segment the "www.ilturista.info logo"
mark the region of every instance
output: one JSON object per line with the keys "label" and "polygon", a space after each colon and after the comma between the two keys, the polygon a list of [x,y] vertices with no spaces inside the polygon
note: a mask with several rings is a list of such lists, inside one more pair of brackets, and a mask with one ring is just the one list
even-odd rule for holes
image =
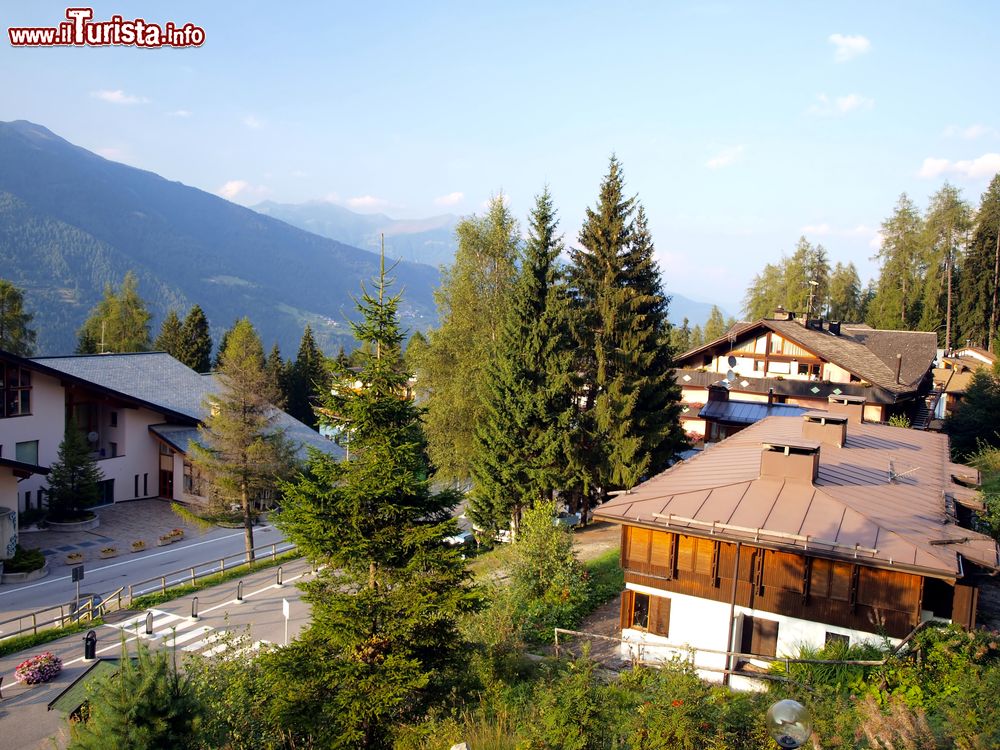
{"label": "www.ilturista.info logo", "polygon": [[201,46],[205,40],[205,29],[190,23],[181,25],[171,22],[160,24],[148,22],[141,18],[126,20],[121,15],[113,15],[109,21],[94,22],[92,8],[67,8],[65,14],[67,21],[48,27],[9,27],[8,32],[11,45],[19,47],[70,46],[131,46],[147,48]]}

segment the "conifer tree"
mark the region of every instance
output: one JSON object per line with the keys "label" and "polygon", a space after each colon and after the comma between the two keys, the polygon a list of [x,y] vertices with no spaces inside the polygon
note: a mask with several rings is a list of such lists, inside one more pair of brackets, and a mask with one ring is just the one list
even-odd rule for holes
{"label": "conifer tree", "polygon": [[840,321],[860,322],[863,318],[861,314],[861,298],[862,292],[860,279],[854,263],[843,264],[837,261],[830,279],[830,298],[829,315],[831,320]]}
{"label": "conifer tree", "polygon": [[155,748],[168,748],[180,750],[202,748],[200,732],[204,710],[188,678],[182,676],[166,650],[153,651],[142,640],[138,641],[136,661],[130,658],[123,636],[122,653],[117,672],[99,679],[91,688],[88,697],[89,712],[87,721],[70,723],[68,750],[151,750]]}
{"label": "conifer tree", "polygon": [[79,333],[78,353],[119,353],[148,351],[151,345],[149,322],[151,316],[137,290],[138,281],[130,270],[124,277],[120,290],[116,291],[112,285],[106,285],[103,299],[94,307]]}
{"label": "conifer tree", "polygon": [[968,340],[974,345],[992,349],[997,332],[997,291],[1000,286],[1000,174],[996,174],[982,197],[979,209],[976,215],[972,235],[964,261],[964,266],[959,285],[958,304],[958,326],[963,340]]}
{"label": "conifer tree", "polygon": [[4,350],[19,356],[27,357],[32,355],[37,333],[29,326],[34,316],[24,310],[24,298],[22,290],[6,279],[0,279],[0,349]]}
{"label": "conifer tree", "polygon": [[285,362],[282,358],[279,345],[275,341],[265,361],[265,370],[278,397],[277,401],[273,402],[275,406],[282,408],[287,402],[288,385],[290,364]]}
{"label": "conifer tree", "polygon": [[913,203],[904,192],[900,197],[892,216],[882,223],[882,244],[877,256],[881,264],[875,295],[869,306],[867,322],[876,328],[911,330],[916,328],[921,316],[921,294],[920,283],[923,276],[923,263],[926,257],[923,219]]}
{"label": "conifer tree", "polygon": [[359,374],[340,368],[333,382],[362,382],[362,388],[345,387],[323,394],[323,413],[343,446],[349,441],[350,459],[341,461],[313,451],[307,473],[283,486],[284,504],[276,523],[311,561],[326,563],[314,579],[302,585],[312,609],[312,623],[299,639],[270,658],[276,686],[281,685],[271,705],[277,719],[302,746],[341,748],[382,748],[391,746],[392,726],[419,715],[435,696],[440,696],[466,656],[456,628],[456,617],[471,606],[463,560],[441,540],[457,531],[450,511],[458,498],[454,492],[433,493],[419,409],[404,393],[409,378],[403,367],[397,312],[400,296],[389,296],[384,264],[372,292],[365,290],[357,304],[363,320],[352,324],[357,340],[369,343]]}
{"label": "conifer tree", "polygon": [[485,385],[483,420],[476,425],[472,471],[475,483],[469,507],[470,517],[482,528],[493,531],[513,522],[516,533],[522,509],[550,495],[566,478],[565,436],[571,419],[572,397],[572,343],[568,327],[567,289],[560,278],[558,259],[564,245],[557,234],[558,220],[548,188],[537,199],[530,221],[530,230],[494,359],[489,363]]}
{"label": "conifer tree", "polygon": [[223,356],[228,345],[229,337],[237,322],[234,322],[233,326],[227,329],[225,329],[220,337],[216,351],[216,353],[211,365],[211,370],[215,371],[219,370],[222,364]]}
{"label": "conifer tree", "polygon": [[946,182],[943,187],[932,196],[925,222],[927,256],[924,263],[925,271],[921,318],[919,324],[921,330],[938,332],[939,342],[946,350],[950,350],[953,339],[956,306],[953,300],[959,261],[965,246],[971,223],[971,208],[961,197],[960,190]]}
{"label": "conifer tree", "polygon": [[174,309],[170,309],[161,326],[160,331],[153,345],[155,350],[162,351],[183,362],[183,343],[182,324]]}
{"label": "conifer tree", "polygon": [[[182,330],[182,356],[177,358],[198,373],[208,373],[211,369],[212,341],[208,321],[201,307],[196,304],[191,307],[184,320]],[[225,349],[220,341],[220,353]]]}
{"label": "conifer tree", "polygon": [[316,344],[311,327],[307,324],[304,330],[295,362],[290,367],[287,412],[300,421],[315,429],[318,423],[313,407],[318,403],[320,396],[326,389],[325,384],[328,380],[326,372],[325,357]]}
{"label": "conifer tree", "polygon": [[574,370],[582,376],[577,391],[582,395],[573,465],[582,475],[585,502],[593,491],[606,492],[635,485],[641,478],[662,469],[684,440],[679,425],[679,391],[674,380],[667,317],[668,298],[664,297],[643,210],[636,211],[636,199],[625,197],[620,163],[612,156],[608,174],[603,180],[596,209],[588,209],[579,237],[582,248],[572,250],[571,284],[574,296],[574,330],[579,354]]}
{"label": "conifer tree", "polygon": [[681,326],[677,327],[676,326],[671,329],[671,345],[675,353],[683,353],[688,351],[692,348],[691,343],[691,331],[689,318],[685,317]]}
{"label": "conifer tree", "polygon": [[503,321],[509,304],[516,273],[515,263],[520,242],[518,224],[500,196],[490,202],[485,216],[465,219],[457,224],[458,247],[453,264],[443,272],[441,286],[435,293],[440,326],[428,333],[430,345],[419,359],[417,387],[427,399],[426,431],[430,455],[442,479],[465,483],[470,477],[476,425],[482,420],[488,363],[495,357]]}
{"label": "conifer tree", "polygon": [[211,488],[213,504],[222,511],[236,505],[245,530],[245,550],[248,563],[254,559],[253,527],[259,495],[275,488],[280,478],[287,475],[293,464],[294,448],[276,424],[278,413],[272,404],[281,399],[264,368],[264,356],[259,337],[248,319],[242,318],[231,328],[216,378],[220,388],[218,393],[209,398],[205,408],[209,415],[199,429],[202,443],[193,445],[192,460],[207,478]]}
{"label": "conifer tree", "polygon": [[56,461],[51,465],[47,480],[47,503],[50,515],[56,520],[77,518],[83,510],[97,504],[99,497],[99,482],[104,478],[85,436],[78,426],[75,420],[71,418],[67,424],[64,437],[59,446]]}
{"label": "conifer tree", "polygon": [[713,341],[725,335],[727,328],[725,320],[718,306],[713,305],[711,309],[709,317],[706,322],[704,328],[704,336],[707,341]]}

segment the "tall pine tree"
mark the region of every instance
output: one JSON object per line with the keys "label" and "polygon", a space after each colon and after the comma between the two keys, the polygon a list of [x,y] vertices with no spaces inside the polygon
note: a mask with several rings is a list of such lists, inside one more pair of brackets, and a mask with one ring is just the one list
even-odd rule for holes
{"label": "tall pine tree", "polygon": [[581,378],[578,391],[582,396],[573,464],[581,479],[585,501],[593,493],[631,487],[644,477],[663,469],[684,440],[679,424],[680,393],[672,371],[667,312],[668,300],[663,294],[644,212],[636,207],[636,199],[625,197],[620,163],[612,156],[608,174],[602,182],[597,208],[588,210],[579,237],[581,248],[572,249],[571,283],[574,296],[574,330],[579,354],[575,369]]}
{"label": "tall pine tree", "polygon": [[111,285],[106,285],[103,298],[93,309],[79,332],[78,353],[119,353],[148,351],[151,345],[149,322],[151,316],[138,292],[138,280],[130,270],[125,276],[119,291]]}
{"label": "tall pine tree", "polygon": [[961,197],[960,191],[946,182],[943,187],[932,196],[925,221],[927,257],[924,264],[926,269],[924,283],[921,318],[919,324],[921,330],[938,332],[939,343],[947,350],[951,349],[956,308],[954,301],[958,267],[971,225],[971,208]]}
{"label": "tall pine tree", "polygon": [[103,476],[84,434],[72,417],[67,423],[64,437],[59,446],[56,461],[51,465],[47,480],[47,505],[49,513],[53,520],[79,520],[86,509],[97,504],[100,498],[99,484]]}
{"label": "tall pine tree", "polygon": [[32,355],[37,333],[29,326],[34,316],[24,310],[24,298],[22,290],[6,279],[0,279],[0,348],[16,355],[27,357]]}
{"label": "tall pine tree", "polygon": [[311,327],[307,324],[303,333],[296,359],[290,367],[287,412],[300,421],[315,429],[318,423],[314,409],[326,388],[327,374],[324,356],[316,344]]}
{"label": "tall pine tree", "polygon": [[997,296],[1000,285],[1000,174],[996,174],[982,197],[965,260],[959,288],[958,322],[963,344],[966,339],[979,347],[988,347],[992,352],[997,332]]}
{"label": "tall pine tree", "polygon": [[488,363],[483,419],[476,426],[472,468],[474,486],[469,508],[471,518],[484,529],[495,530],[512,521],[517,530],[522,509],[550,495],[565,480],[565,439],[571,418],[572,398],[572,344],[568,327],[567,289],[560,278],[558,259],[564,245],[557,233],[558,222],[550,193],[546,189],[537,199],[530,221],[530,229],[507,316],[504,320],[496,356]]}
{"label": "tall pine tree", "polygon": [[892,216],[882,223],[882,244],[877,256],[881,265],[875,294],[868,308],[868,323],[877,328],[896,330],[915,330],[921,317],[921,281],[923,277],[926,254],[923,217],[905,193],[900,196]]}
{"label": "tall pine tree", "polygon": [[171,308],[161,325],[160,331],[152,346],[156,350],[166,352],[176,359],[183,361],[183,343],[182,324],[175,310]]}
{"label": "tall pine tree", "polygon": [[[196,304],[191,307],[184,320],[182,330],[182,355],[178,358],[189,367],[199,373],[208,373],[211,368],[212,341],[208,321],[201,307]],[[220,343],[220,353],[224,348]]]}
{"label": "tall pine tree", "polygon": [[358,305],[364,319],[352,325],[358,341],[369,343],[359,373],[341,369],[335,382],[361,382],[364,386],[337,388],[323,396],[324,411],[344,443],[349,440],[351,459],[343,461],[313,452],[307,474],[283,487],[285,501],[276,524],[311,560],[327,564],[303,588],[312,608],[312,622],[299,639],[270,658],[277,689],[271,709],[299,747],[390,748],[392,728],[403,720],[415,718],[446,691],[455,670],[460,669],[468,656],[457,630],[457,616],[471,606],[463,560],[441,541],[456,530],[450,511],[458,498],[453,492],[433,493],[421,422],[421,410],[404,395],[408,380],[399,349],[403,338],[397,323],[399,296],[389,296],[384,262],[373,292],[364,291]]}

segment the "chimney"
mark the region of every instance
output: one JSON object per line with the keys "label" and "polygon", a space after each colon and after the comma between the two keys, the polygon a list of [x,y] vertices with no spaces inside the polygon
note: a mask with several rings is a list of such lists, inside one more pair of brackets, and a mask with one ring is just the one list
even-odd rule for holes
{"label": "chimney", "polygon": [[841,335],[841,321],[830,321],[828,324],[828,330],[830,334],[837,336]]}
{"label": "chimney", "polygon": [[785,310],[783,306],[779,305],[774,311],[773,315],[773,319],[779,321],[785,321],[794,320],[795,316],[794,312]]}
{"label": "chimney", "polygon": [[708,386],[708,402],[723,401],[729,401],[729,387],[718,382],[717,383],[713,383]]}
{"label": "chimney", "polygon": [[864,423],[864,411],[866,403],[865,397],[861,396],[835,395],[830,395],[828,399],[830,413],[844,415],[848,417],[848,421],[852,423],[859,424]]}
{"label": "chimney", "polygon": [[820,444],[813,442],[803,441],[799,442],[762,442],[760,473],[761,478],[767,477],[814,482],[818,475]]}
{"label": "chimney", "polygon": [[768,398],[767,403],[770,407],[774,402],[774,388],[769,386],[768,393]]}
{"label": "chimney", "polygon": [[900,378],[902,363],[902,354],[896,354],[897,360],[895,378],[895,382],[900,385]]}
{"label": "chimney", "polygon": [[841,414],[833,414],[821,411],[813,411],[803,414],[803,437],[807,440],[839,447],[843,447],[846,441],[848,416]]}

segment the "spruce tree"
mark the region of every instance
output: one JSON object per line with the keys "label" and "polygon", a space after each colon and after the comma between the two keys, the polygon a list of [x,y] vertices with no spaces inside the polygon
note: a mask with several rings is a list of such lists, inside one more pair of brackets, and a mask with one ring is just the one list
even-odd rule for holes
{"label": "spruce tree", "polygon": [[24,310],[24,298],[22,290],[9,281],[0,278],[0,349],[4,350],[19,356],[27,357],[32,355],[37,333],[29,326],[34,316]]}
{"label": "spruce tree", "polygon": [[829,315],[831,320],[840,321],[860,322],[862,318],[861,311],[861,301],[862,291],[860,279],[856,268],[853,263],[843,264],[837,261],[830,279],[830,298]]}
{"label": "spruce tree", "polygon": [[974,345],[992,349],[997,330],[997,290],[1000,285],[1000,204],[1000,174],[996,174],[981,199],[980,206],[975,218],[972,235],[964,261],[959,287],[958,302],[958,327],[961,332],[961,341],[968,340]]}
{"label": "spruce tree", "polygon": [[921,316],[921,284],[926,256],[923,217],[905,193],[900,196],[892,216],[882,223],[882,244],[877,256],[881,265],[875,294],[868,308],[867,322],[875,328],[915,330]]}
{"label": "spruce tree", "polygon": [[123,640],[119,671],[98,680],[88,692],[89,713],[86,721],[70,723],[68,750],[153,750],[161,747],[182,750],[201,748],[201,727],[204,711],[188,678],[182,676],[166,650],[153,651],[140,640],[137,645],[137,656],[133,661]]}
{"label": "spruce tree", "polygon": [[713,341],[720,338],[726,334],[727,329],[726,322],[718,306],[713,305],[704,327],[704,335],[707,341]]}
{"label": "spruce tree", "polygon": [[312,622],[299,639],[269,658],[277,689],[271,711],[297,744],[333,748],[390,748],[392,728],[401,721],[418,717],[432,700],[445,694],[455,670],[462,668],[468,656],[456,628],[457,617],[471,605],[463,560],[441,540],[457,531],[450,512],[458,498],[453,492],[433,493],[419,407],[404,395],[408,380],[399,351],[403,338],[398,326],[399,296],[388,296],[384,262],[373,292],[365,290],[358,303],[363,320],[352,325],[356,338],[369,344],[359,374],[340,368],[334,382],[363,382],[363,388],[339,387],[323,395],[323,410],[342,445],[350,445],[349,461],[313,452],[307,472],[294,482],[283,484],[284,504],[276,524],[312,562],[325,563],[314,579],[302,585],[312,609]]}
{"label": "spruce tree", "polygon": [[676,353],[683,353],[691,350],[691,331],[689,318],[685,317],[680,327],[674,326],[671,330],[671,346]]}
{"label": "spruce tree", "polygon": [[620,163],[612,156],[608,174],[602,182],[597,208],[588,210],[579,237],[582,248],[572,250],[571,282],[574,295],[574,329],[579,355],[574,369],[582,377],[577,390],[582,395],[573,465],[582,475],[585,497],[598,490],[602,493],[635,485],[641,478],[661,470],[684,441],[679,424],[679,389],[674,381],[667,315],[668,299],[663,295],[645,215],[634,199],[625,197]]}
{"label": "spruce tree", "polygon": [[59,446],[56,461],[51,465],[47,480],[47,503],[50,516],[55,520],[77,519],[85,509],[97,504],[100,498],[99,483],[103,476],[84,434],[78,427],[75,420],[71,419],[67,423],[64,437]]}
{"label": "spruce tree", "polygon": [[212,504],[222,512],[235,505],[245,529],[245,550],[248,563],[254,559],[254,541],[253,526],[262,494],[273,491],[279,479],[288,474],[294,462],[294,448],[277,425],[278,413],[273,404],[281,399],[264,368],[264,356],[259,337],[248,319],[242,318],[231,328],[216,380],[219,386],[218,393],[209,397],[205,406],[209,415],[199,429],[200,443],[193,446],[192,460],[209,480]]}
{"label": "spruce tree", "polygon": [[924,263],[925,270],[921,317],[918,325],[921,330],[938,332],[939,345],[950,351],[953,340],[956,307],[954,300],[958,267],[971,225],[971,208],[961,197],[960,191],[946,182],[943,187],[932,196],[924,225],[926,234],[925,244],[927,255]]}
{"label": "spruce tree", "polygon": [[219,370],[222,364],[223,356],[228,344],[229,338],[232,331],[236,324],[235,322],[232,327],[224,330],[219,340],[215,356],[212,361],[210,370],[214,371]]}
{"label": "spruce tree", "polygon": [[[199,373],[208,373],[211,369],[211,364],[212,343],[208,321],[201,307],[196,304],[191,307],[183,322],[182,333],[182,356],[178,357],[187,366]],[[225,350],[220,341],[220,352]]]}
{"label": "spruce tree", "polygon": [[277,401],[273,402],[276,407],[283,408],[287,401],[289,370],[289,363],[285,363],[281,355],[279,345],[275,342],[266,359],[264,368],[278,397]]}
{"label": "spruce tree", "polygon": [[318,423],[314,408],[326,387],[327,379],[325,357],[316,344],[311,327],[307,324],[304,330],[295,362],[291,365],[289,379],[290,384],[287,403],[287,412],[300,421],[315,429]]}
{"label": "spruce tree", "polygon": [[174,309],[170,309],[161,326],[160,331],[153,345],[155,350],[162,351],[183,362],[183,347],[182,324]]}
{"label": "spruce tree", "polygon": [[572,342],[568,327],[567,288],[560,278],[558,259],[563,248],[551,195],[547,189],[536,199],[518,276],[500,335],[496,356],[490,361],[486,375],[483,419],[476,426],[472,471],[475,482],[469,507],[470,517],[482,528],[493,531],[512,522],[518,529],[521,510],[550,495],[566,479],[564,439],[571,419]]}

